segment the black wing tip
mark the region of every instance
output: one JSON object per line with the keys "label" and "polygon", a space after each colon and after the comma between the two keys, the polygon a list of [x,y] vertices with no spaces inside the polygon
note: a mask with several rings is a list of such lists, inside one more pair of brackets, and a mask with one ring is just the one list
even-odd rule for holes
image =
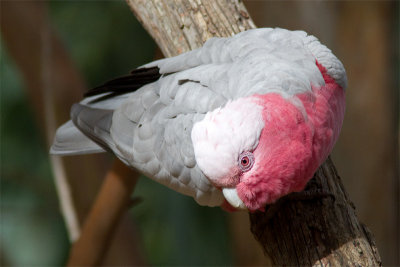
{"label": "black wing tip", "polygon": [[151,83],[157,80],[161,77],[160,70],[158,67],[152,67],[148,68],[138,68],[134,70],[128,75],[122,76],[108,81],[102,85],[96,87],[91,89],[84,93],[84,97],[89,97],[99,95],[105,93],[109,93],[108,95],[100,97],[101,100],[95,99],[96,102],[103,100],[113,96],[127,93],[132,92],[149,83]]}
{"label": "black wing tip", "polygon": [[101,86],[95,87],[91,89],[90,89],[83,94],[84,97],[89,97],[101,94],[104,90],[105,93],[106,89],[102,84]]}
{"label": "black wing tip", "polygon": [[160,70],[159,67],[155,66],[156,67],[152,67],[148,68],[144,67],[137,68],[131,71],[130,74],[145,74],[143,73],[150,74],[148,73],[155,74],[160,74]]}

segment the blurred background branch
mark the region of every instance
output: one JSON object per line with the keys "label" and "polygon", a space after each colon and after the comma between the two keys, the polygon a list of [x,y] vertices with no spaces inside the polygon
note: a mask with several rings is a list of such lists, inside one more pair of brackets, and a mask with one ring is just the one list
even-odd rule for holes
{"label": "blurred background branch", "polygon": [[[33,108],[35,117],[42,134],[46,137],[47,147],[51,144],[57,125],[68,119],[70,105],[79,100],[80,96],[85,89],[85,84],[73,65],[61,42],[55,35],[49,24],[45,2],[7,2],[2,3],[1,26],[3,41],[7,44],[8,50],[23,74],[29,100]],[[60,196],[65,196],[60,199],[71,240],[77,239],[80,230],[79,223],[84,216],[91,200],[86,196],[90,194],[83,185],[88,182],[88,187],[93,186],[93,180],[98,180],[95,176],[98,169],[92,170],[96,159],[87,157],[83,160],[71,162],[75,167],[69,168],[70,173],[65,176],[65,163],[61,160],[55,159],[54,171]],[[69,177],[81,177],[86,172],[89,177],[83,181],[74,180]],[[77,203],[72,202],[69,184],[73,190],[74,198]]]}
{"label": "blurred background branch", "polygon": [[[133,171],[116,158],[112,167],[105,178],[103,184],[89,213],[84,223],[80,237],[73,245],[71,249],[67,266],[97,266],[102,263],[105,254],[109,248],[116,227],[123,216],[131,206],[132,202],[130,197],[138,180],[140,174]],[[137,258],[134,262],[130,262],[130,264],[143,264],[142,258]],[[129,248],[121,248],[126,250]]]}
{"label": "blurred background branch", "polygon": [[[51,144],[56,128],[69,119],[69,110],[72,103],[79,101],[86,89],[86,85],[70,58],[63,44],[50,25],[47,3],[40,1],[7,1],[1,3],[1,29],[3,42],[7,45],[8,51],[14,59],[24,78],[26,85],[26,92],[40,130],[41,134],[45,136],[47,147]],[[80,227],[92,203],[108,164],[109,160],[106,155],[94,155],[63,158],[55,157],[51,158],[56,187],[59,195],[59,200],[68,231],[70,240],[74,242],[80,233]],[[135,235],[131,234],[130,243],[118,241],[127,238],[123,232],[119,232],[119,238],[113,243],[117,246],[125,246],[113,251],[121,250],[126,252],[109,256],[112,262],[122,262],[128,259],[130,263],[134,262],[140,263],[141,257],[135,255],[136,246]],[[130,219],[130,223],[124,223],[125,232],[134,232],[134,225]]]}

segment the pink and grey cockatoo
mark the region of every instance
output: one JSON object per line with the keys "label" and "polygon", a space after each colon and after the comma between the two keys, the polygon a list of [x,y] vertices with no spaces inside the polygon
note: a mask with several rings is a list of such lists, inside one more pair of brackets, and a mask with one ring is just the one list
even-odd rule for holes
{"label": "pink and grey cockatoo", "polygon": [[290,193],[301,191],[330,153],[338,137],[344,116],[345,102],[346,73],[342,64],[327,47],[321,44],[316,38],[301,31],[291,31],[280,29],[263,28],[246,31],[229,38],[210,38],[203,47],[181,55],[152,62],[133,71],[127,76],[115,79],[87,92],[84,99],[71,108],[71,120],[58,129],[51,151],[52,154],[67,155],[110,151],[126,164],[140,171],[147,176],[183,194],[191,196],[201,205],[216,206],[230,205],[236,209],[261,210],[265,206]]}

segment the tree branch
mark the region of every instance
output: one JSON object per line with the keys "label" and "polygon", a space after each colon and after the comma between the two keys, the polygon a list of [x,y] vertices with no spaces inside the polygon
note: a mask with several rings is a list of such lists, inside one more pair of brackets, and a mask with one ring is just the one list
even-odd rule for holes
{"label": "tree branch", "polygon": [[201,47],[206,40],[214,36],[226,37],[256,27],[249,16],[244,4],[240,1],[226,1],[220,0],[216,1],[178,0],[173,1],[159,0],[126,0],[135,15],[156,42],[165,56],[169,57]]}

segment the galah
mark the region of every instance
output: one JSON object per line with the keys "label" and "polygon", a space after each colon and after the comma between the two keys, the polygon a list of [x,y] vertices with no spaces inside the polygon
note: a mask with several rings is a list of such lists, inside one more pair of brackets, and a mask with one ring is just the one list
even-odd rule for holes
{"label": "galah", "polygon": [[237,209],[262,210],[265,206],[290,193],[301,191],[330,153],[339,135],[345,111],[345,91],[347,80],[344,67],[328,48],[320,43],[317,38],[302,31],[290,31],[283,29],[262,28],[245,31],[229,38],[211,38],[200,48],[175,57],[158,60],[137,68],[129,75],[115,79],[87,92],[82,102],[72,105],[71,120],[58,129],[51,150],[51,154],[68,155],[102,152],[107,151],[111,152],[127,165],[138,170],[150,178],[180,193],[191,196],[201,205],[214,206],[229,206]]}

